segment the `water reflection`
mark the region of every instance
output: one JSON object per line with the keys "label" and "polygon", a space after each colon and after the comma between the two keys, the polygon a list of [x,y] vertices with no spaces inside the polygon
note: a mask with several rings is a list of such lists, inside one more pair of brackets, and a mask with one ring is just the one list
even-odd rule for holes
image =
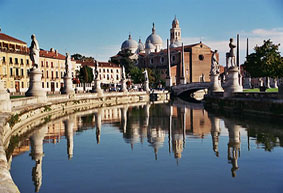
{"label": "water reflection", "polygon": [[[228,134],[227,155],[228,163],[231,164],[231,171],[232,177],[236,177],[236,173],[239,168],[238,160],[239,160],[241,148],[241,132],[247,130],[247,140],[251,138],[268,150],[272,150],[273,147],[282,145],[283,133],[277,131],[263,133],[262,128],[258,131],[251,122],[227,118],[208,113],[200,106],[195,104],[191,106],[162,104],[144,104],[139,106],[126,105],[114,107],[105,107],[86,112],[78,113],[67,116],[37,128],[30,136],[28,141],[21,142],[22,146],[16,148],[13,155],[16,156],[29,149],[27,147],[30,143],[30,157],[35,161],[35,165],[32,169],[32,178],[35,188],[35,192],[39,191],[42,184],[42,161],[44,154],[43,147],[43,143],[59,143],[62,138],[65,138],[67,142],[67,156],[70,161],[74,156],[74,135],[89,129],[95,129],[96,139],[97,144],[101,145],[101,130],[103,130],[103,124],[107,123],[112,125],[116,129],[117,133],[121,133],[126,143],[130,145],[133,152],[135,144],[142,144],[146,143],[152,148],[154,159],[158,161],[158,151],[165,146],[168,146],[169,155],[173,152],[174,157],[177,161],[181,159],[185,149],[190,148],[187,144],[191,140],[202,140],[207,136],[211,135],[211,142],[210,151],[214,152],[217,158],[221,157],[219,152],[220,137],[223,131]],[[250,141],[248,141],[248,148],[250,149]]]}

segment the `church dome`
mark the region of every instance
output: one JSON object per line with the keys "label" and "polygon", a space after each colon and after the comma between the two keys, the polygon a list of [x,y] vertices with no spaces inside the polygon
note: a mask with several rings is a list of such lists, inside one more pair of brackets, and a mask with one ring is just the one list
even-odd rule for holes
{"label": "church dome", "polygon": [[124,41],[122,44],[121,49],[124,50],[128,49],[132,51],[133,54],[137,49],[138,47],[138,43],[130,37],[132,36],[130,34],[128,40]]}
{"label": "church dome", "polygon": [[138,46],[138,51],[140,52],[145,50],[145,47],[141,41],[141,39],[139,39]]}
{"label": "church dome", "polygon": [[155,33],[155,27],[153,22],[152,34],[147,37],[146,42],[146,43],[150,41],[152,44],[157,45],[162,45],[163,42],[161,38],[158,34]]}
{"label": "church dome", "polygon": [[154,51],[155,47],[151,42],[151,40],[148,40],[145,45],[145,49],[149,49],[152,50],[153,49]]}
{"label": "church dome", "polygon": [[176,41],[170,45],[170,48],[174,48],[182,46],[182,42],[178,41]]}

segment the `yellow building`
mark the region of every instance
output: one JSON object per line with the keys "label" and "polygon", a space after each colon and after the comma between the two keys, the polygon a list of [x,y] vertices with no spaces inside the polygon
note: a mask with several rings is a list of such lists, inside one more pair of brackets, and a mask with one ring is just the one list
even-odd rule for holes
{"label": "yellow building", "polygon": [[[26,43],[13,37],[7,35],[3,33],[0,33],[0,76],[4,83],[4,88],[8,89],[12,93],[17,93],[21,94],[25,93],[28,89],[29,85],[29,75],[28,77],[29,69],[33,66],[29,56],[29,49]],[[40,64],[42,72],[42,86],[48,93],[52,93],[59,92],[64,83],[63,79],[65,70],[65,56],[60,53],[52,48],[49,51],[45,50],[40,50]],[[73,65],[73,70],[72,75],[74,76],[76,65],[74,61],[72,61]]]}

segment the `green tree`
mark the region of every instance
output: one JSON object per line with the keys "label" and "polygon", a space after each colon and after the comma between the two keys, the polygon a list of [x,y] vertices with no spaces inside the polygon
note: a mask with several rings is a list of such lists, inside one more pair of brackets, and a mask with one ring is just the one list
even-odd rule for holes
{"label": "green tree", "polygon": [[79,75],[79,79],[81,83],[84,83],[84,91],[85,89],[85,83],[90,83],[92,82],[94,77],[93,72],[91,68],[87,66],[83,66],[80,70]]}
{"label": "green tree", "polygon": [[264,40],[264,42],[262,46],[258,46],[254,47],[255,53],[249,54],[246,61],[244,64],[244,68],[250,75],[250,76],[255,78],[262,77],[269,77],[276,78],[283,77],[283,60],[281,56],[280,55],[279,48],[280,44],[277,45],[272,43],[273,42],[269,39],[270,40]]}

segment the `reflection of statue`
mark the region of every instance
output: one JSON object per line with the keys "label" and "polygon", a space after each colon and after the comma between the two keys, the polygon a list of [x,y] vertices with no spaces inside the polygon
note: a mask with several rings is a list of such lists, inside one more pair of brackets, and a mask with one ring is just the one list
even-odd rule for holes
{"label": "reflection of statue", "polygon": [[236,45],[233,44],[233,38],[230,38],[230,44],[229,42],[230,52],[226,53],[226,67],[229,67],[229,60],[231,57],[230,63],[231,61],[231,65],[232,67],[236,65],[235,58],[235,51]]}
{"label": "reflection of statue", "polygon": [[30,59],[32,60],[33,64],[33,68],[36,69],[34,68],[39,68],[39,54],[40,50],[38,42],[36,39],[35,35],[33,33],[31,37],[32,40],[31,45],[29,49],[30,49]]}
{"label": "reflection of statue", "polygon": [[213,75],[219,74],[219,64],[216,57],[217,51],[218,50],[215,50],[212,55],[211,60],[211,69],[210,74]]}
{"label": "reflection of statue", "polygon": [[65,67],[66,75],[67,77],[71,77],[73,75],[71,74],[72,68],[71,57],[70,56],[67,52],[66,54],[65,63]]}

